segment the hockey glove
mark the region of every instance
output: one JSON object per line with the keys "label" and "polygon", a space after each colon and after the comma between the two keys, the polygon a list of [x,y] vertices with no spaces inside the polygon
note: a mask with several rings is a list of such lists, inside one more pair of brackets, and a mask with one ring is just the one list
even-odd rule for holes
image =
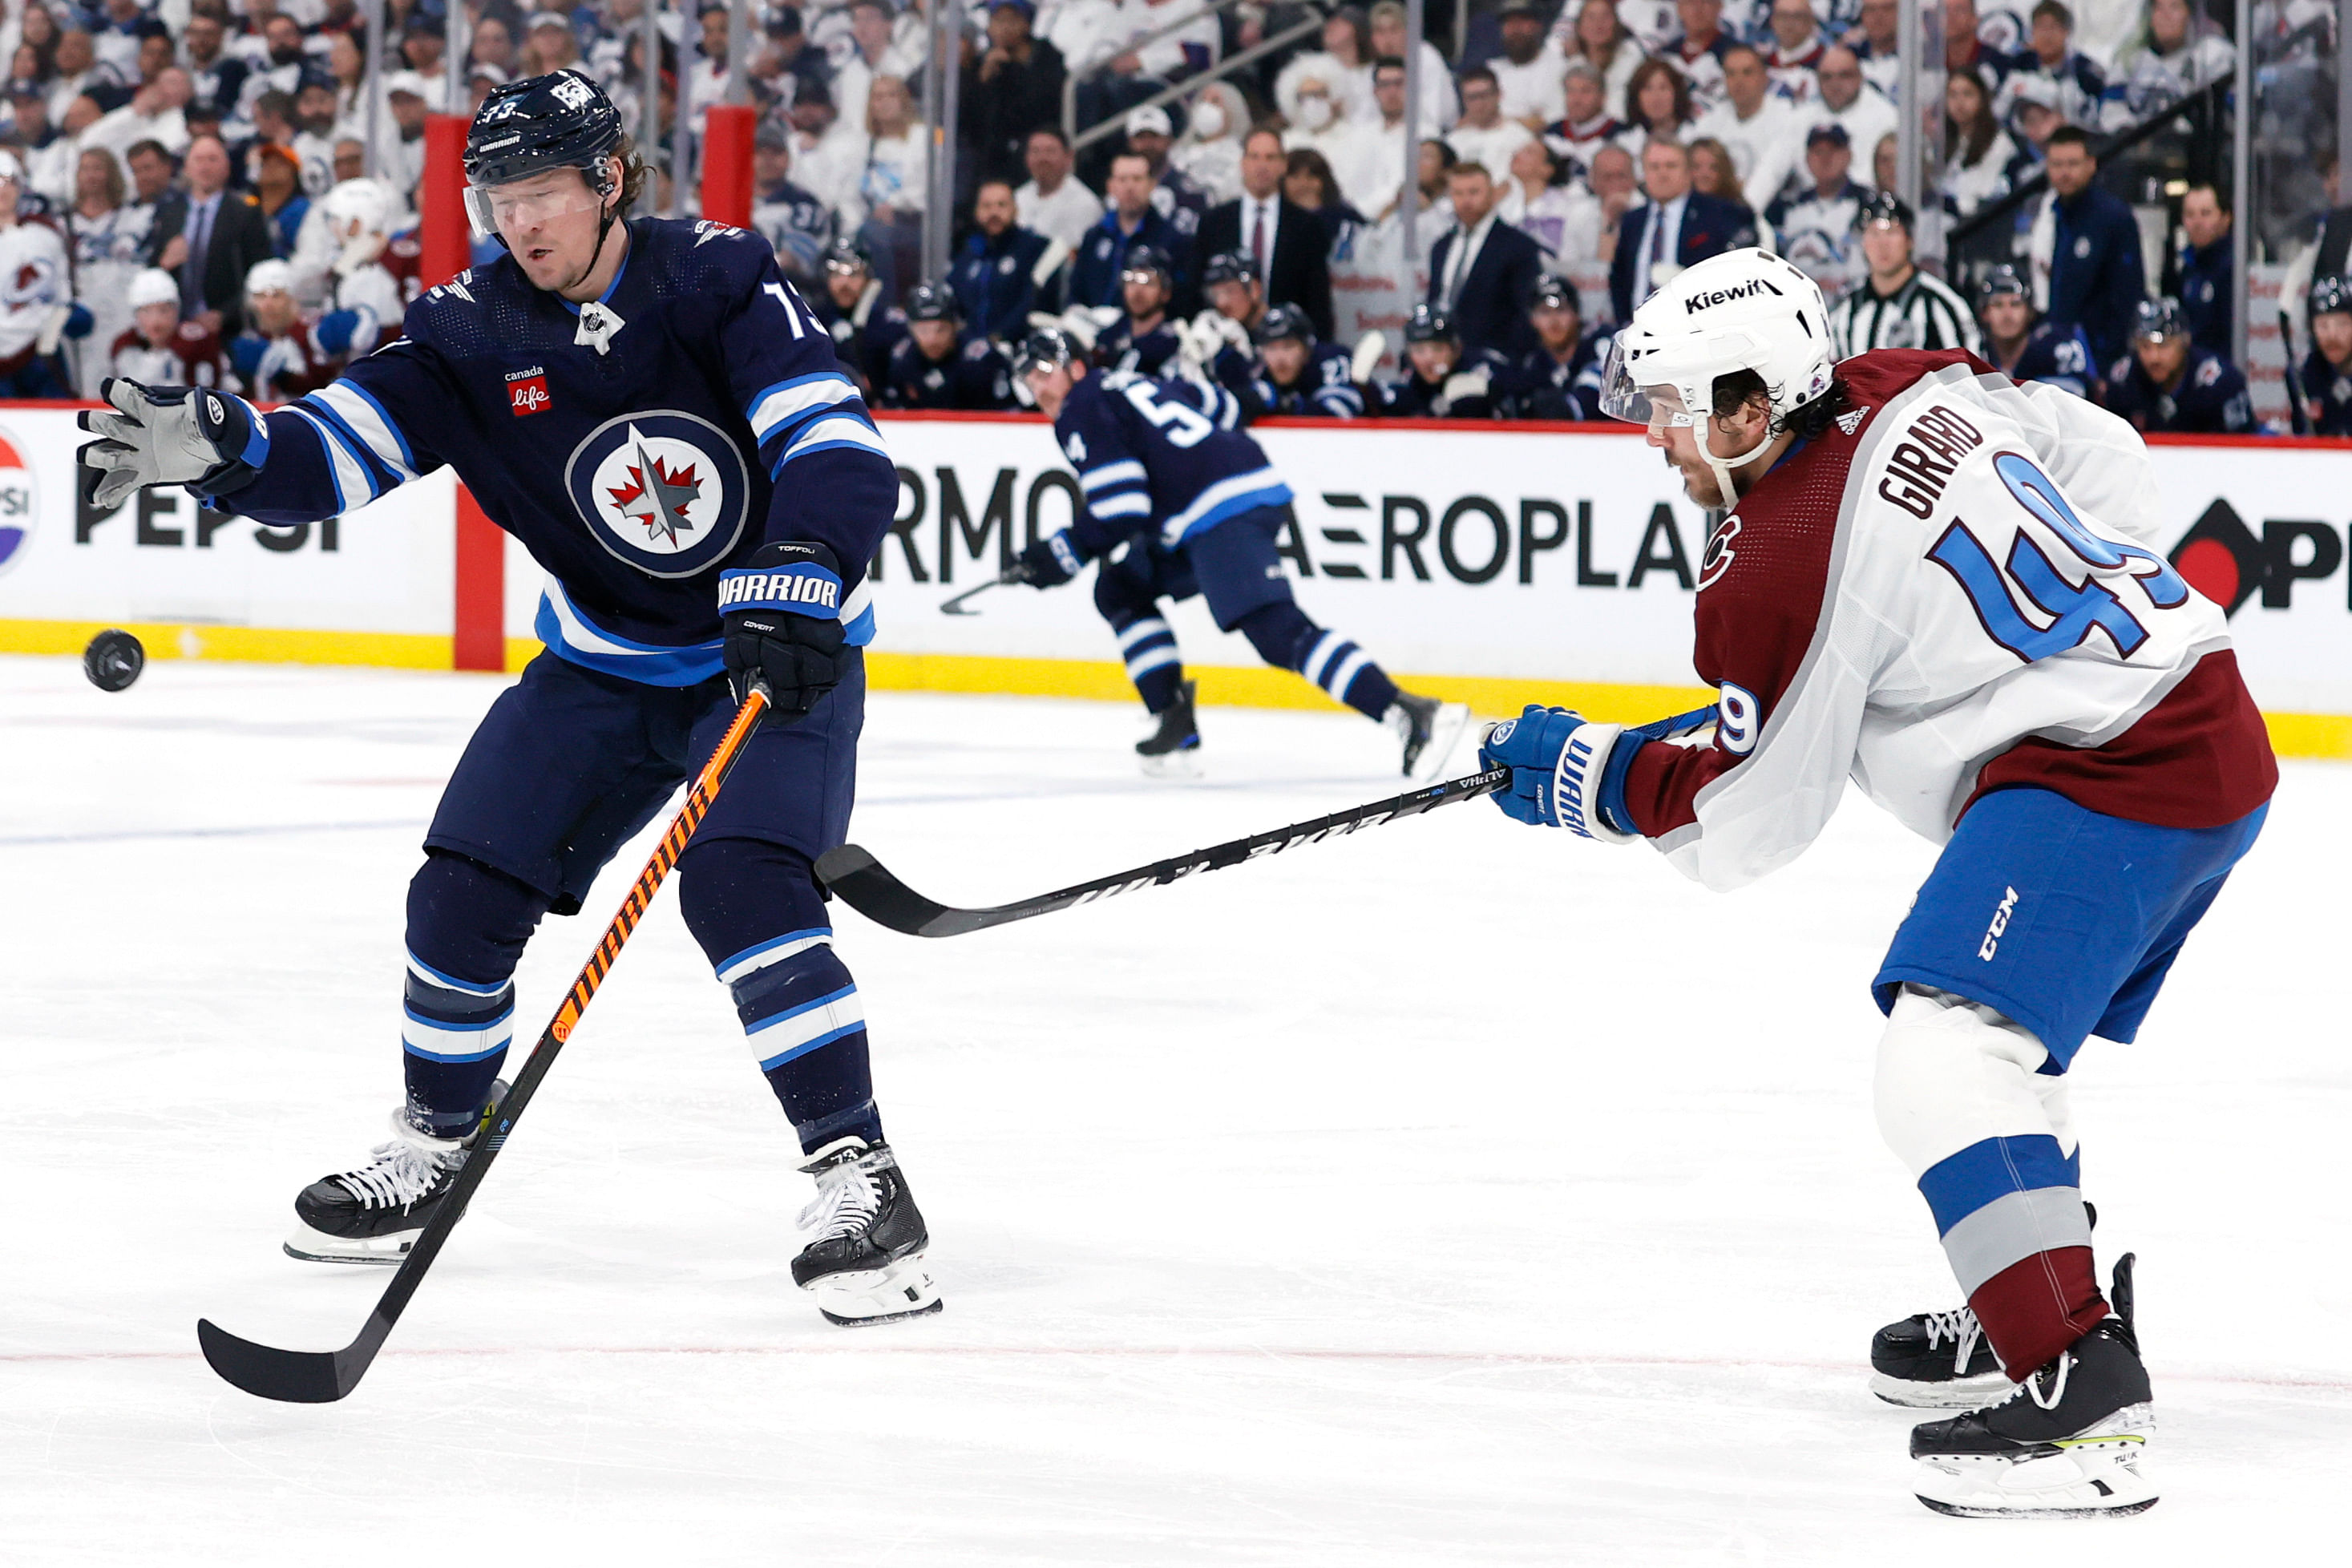
{"label": "hockey glove", "polygon": [[[1624,767],[1611,768],[1622,726],[1591,722],[1571,710],[1529,705],[1520,717],[1491,727],[1478,753],[1483,769],[1507,766],[1513,771],[1509,787],[1493,797],[1504,814],[1528,825],[1565,827],[1585,837],[1620,846],[1636,838],[1622,800]],[[1638,742],[1625,747],[1623,761],[1629,763]]]}
{"label": "hockey glove", "polygon": [[1017,558],[1011,574],[1014,579],[1040,589],[1061,585],[1072,580],[1086,563],[1086,557],[1066,529],[1029,544]]}
{"label": "hockey glove", "polygon": [[110,377],[101,382],[100,394],[111,410],[80,414],[79,426],[101,437],[82,447],[79,455],[85,498],[100,510],[115,508],[137,490],[157,484],[182,484],[201,499],[226,495],[252,482],[267,459],[269,440],[263,417],[248,404],[234,395],[184,386],[148,387],[129,380]]}
{"label": "hockey glove", "polygon": [[766,687],[772,712],[781,715],[805,715],[846,673],[845,629],[841,619],[844,586],[833,552],[820,543],[772,542],[762,546],[742,567],[721,572],[719,586],[724,663],[739,704],[756,683]]}

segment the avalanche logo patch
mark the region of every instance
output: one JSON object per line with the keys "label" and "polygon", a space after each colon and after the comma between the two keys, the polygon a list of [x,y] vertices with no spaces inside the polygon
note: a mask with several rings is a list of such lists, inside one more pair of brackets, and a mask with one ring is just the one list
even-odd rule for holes
{"label": "avalanche logo patch", "polygon": [[731,442],[710,422],[682,411],[660,410],[616,417],[599,426],[576,447],[566,467],[566,484],[576,510],[602,546],[622,561],[655,578],[676,579],[697,575],[728,556],[745,527],[750,489],[744,462]]}
{"label": "avalanche logo patch", "polygon": [[23,457],[21,445],[11,433],[0,429],[0,574],[5,574],[24,559],[38,514],[38,494],[34,472]]}

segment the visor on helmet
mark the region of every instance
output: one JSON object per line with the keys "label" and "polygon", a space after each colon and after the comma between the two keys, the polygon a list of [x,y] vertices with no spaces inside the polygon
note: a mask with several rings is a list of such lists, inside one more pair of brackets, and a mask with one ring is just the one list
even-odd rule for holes
{"label": "visor on helmet", "polygon": [[1686,407],[1679,392],[1671,385],[1643,386],[1633,380],[1621,333],[1612,337],[1601,372],[1601,388],[1600,406],[1606,416],[1654,428],[1695,427],[1699,419]]}
{"label": "visor on helmet", "polygon": [[515,181],[488,187],[470,185],[465,189],[466,208],[474,237],[482,239],[511,236],[572,214],[596,211],[604,198],[595,187],[589,170],[558,167],[541,169]]}

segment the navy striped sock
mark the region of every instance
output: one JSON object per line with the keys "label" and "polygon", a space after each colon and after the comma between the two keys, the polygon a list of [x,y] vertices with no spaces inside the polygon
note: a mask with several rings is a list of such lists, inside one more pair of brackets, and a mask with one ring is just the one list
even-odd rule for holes
{"label": "navy striped sock", "polygon": [[470,981],[432,968],[410,953],[404,976],[403,1055],[409,1118],[414,1125],[436,1137],[462,1137],[471,1133],[509,1046],[513,1031],[514,993],[510,981],[492,984]]}
{"label": "navy striped sock", "polygon": [[1150,713],[1162,712],[1175,700],[1182,677],[1181,655],[1171,628],[1165,620],[1155,616],[1140,619],[1116,630],[1127,672]]}
{"label": "navy striped sock", "polygon": [[861,999],[850,973],[829,945],[831,930],[819,927],[792,931],[734,955],[716,966],[719,978],[729,985],[761,1068],[793,1124],[804,1151],[812,1152],[835,1138],[854,1134],[873,1144],[884,1137],[873,1099],[869,1055]]}

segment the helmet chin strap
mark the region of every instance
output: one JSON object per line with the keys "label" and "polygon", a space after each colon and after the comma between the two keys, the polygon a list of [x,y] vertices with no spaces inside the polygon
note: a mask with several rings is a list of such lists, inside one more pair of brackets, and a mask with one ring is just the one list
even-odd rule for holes
{"label": "helmet chin strap", "polygon": [[1719,488],[1720,503],[1723,510],[1728,510],[1738,504],[1739,497],[1732,474],[1733,468],[1745,467],[1760,458],[1773,444],[1777,433],[1772,431],[1768,418],[1765,435],[1758,444],[1743,454],[1727,458],[1713,453],[1710,438],[1711,426],[1697,432],[1699,452],[1715,476]]}

